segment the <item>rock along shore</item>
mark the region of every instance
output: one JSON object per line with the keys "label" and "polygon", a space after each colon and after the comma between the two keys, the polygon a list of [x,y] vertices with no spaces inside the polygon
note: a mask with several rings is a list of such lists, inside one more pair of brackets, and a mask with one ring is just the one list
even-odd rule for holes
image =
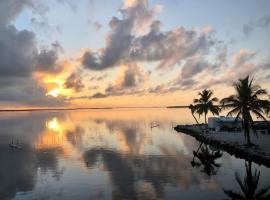
{"label": "rock along shore", "polygon": [[215,133],[200,133],[202,132],[193,128],[198,126],[196,125],[178,125],[174,128],[177,132],[181,132],[194,137],[199,141],[210,145],[218,149],[224,150],[225,151],[229,153],[230,155],[234,155],[235,157],[243,159],[254,162],[260,165],[266,165],[264,166],[270,167],[270,154],[257,149],[256,147],[251,147],[230,142],[218,140],[210,136]]}

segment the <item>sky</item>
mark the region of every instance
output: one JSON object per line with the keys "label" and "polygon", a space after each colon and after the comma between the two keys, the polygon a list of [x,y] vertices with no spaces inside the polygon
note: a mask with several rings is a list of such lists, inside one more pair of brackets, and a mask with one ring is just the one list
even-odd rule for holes
{"label": "sky", "polygon": [[266,89],[270,90],[270,0],[240,0],[236,1],[206,0],[73,0],[0,0],[0,108],[35,107],[69,107],[154,106],[189,105],[196,96],[198,92],[204,89],[211,89],[219,99],[234,93],[232,85],[236,81],[249,75],[257,84]]}

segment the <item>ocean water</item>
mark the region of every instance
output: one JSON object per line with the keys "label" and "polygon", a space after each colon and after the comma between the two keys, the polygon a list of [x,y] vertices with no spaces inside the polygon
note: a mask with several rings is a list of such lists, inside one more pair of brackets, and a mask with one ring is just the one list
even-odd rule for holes
{"label": "ocean water", "polygon": [[[176,124],[190,124],[195,123],[188,109],[144,108],[146,109],[123,109],[45,112],[8,112],[0,114],[0,199],[63,199],[67,200],[82,199],[182,199],[186,200],[197,199],[201,200],[230,198],[225,194],[224,190],[231,190],[242,195],[241,189],[236,180],[237,175],[242,181],[246,176],[250,179],[259,179],[255,192],[270,185],[270,169],[235,157],[206,145],[200,143],[193,138],[182,133],[175,132],[173,128]],[[20,150],[12,150],[8,144],[12,142],[24,148]],[[251,192],[254,188],[247,187]]]}

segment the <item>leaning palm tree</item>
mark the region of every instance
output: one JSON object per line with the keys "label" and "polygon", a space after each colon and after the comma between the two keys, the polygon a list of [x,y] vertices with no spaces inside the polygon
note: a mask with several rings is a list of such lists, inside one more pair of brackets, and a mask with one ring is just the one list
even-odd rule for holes
{"label": "leaning palm tree", "polygon": [[203,130],[200,125],[200,124],[194,114],[195,113],[195,109],[194,105],[190,104],[189,107],[190,110],[192,115],[196,122],[201,131],[203,132]]}
{"label": "leaning palm tree", "polygon": [[[237,93],[221,100],[222,108],[227,109],[232,108],[226,116],[232,116],[234,113],[236,116],[236,121],[241,117],[243,121],[244,132],[247,145],[252,145],[250,138],[250,129],[254,129],[254,123],[251,114],[252,113],[257,117],[267,121],[267,119],[263,116],[264,110],[269,104],[269,100],[263,100],[258,97],[268,94],[265,89],[261,89],[260,86],[253,84],[253,80],[249,80],[249,75],[245,79],[241,79],[233,85]],[[252,131],[255,133],[256,135],[256,131]]]}
{"label": "leaning palm tree", "polygon": [[206,89],[204,90],[198,94],[201,97],[198,99],[194,99],[193,111],[199,114],[199,118],[203,113],[204,115],[205,123],[207,126],[207,122],[206,118],[209,111],[214,115],[219,115],[219,111],[220,111],[219,107],[213,103],[218,102],[218,99],[215,97],[212,98],[213,92],[210,90],[206,90]]}
{"label": "leaning palm tree", "polygon": [[270,189],[270,187],[266,187],[259,190],[258,191],[258,186],[260,175],[260,173],[256,168],[253,174],[252,167],[252,161],[247,161],[249,162],[245,162],[246,174],[245,178],[242,181],[238,173],[235,174],[235,178],[241,189],[241,192],[236,192],[232,190],[227,190],[223,189],[224,192],[230,199],[235,200],[266,200],[270,199],[270,194],[266,192]]}

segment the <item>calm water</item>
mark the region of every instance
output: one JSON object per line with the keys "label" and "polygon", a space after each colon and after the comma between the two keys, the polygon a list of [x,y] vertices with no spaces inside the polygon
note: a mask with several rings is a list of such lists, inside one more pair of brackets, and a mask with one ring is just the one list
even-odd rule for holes
{"label": "calm water", "polygon": [[[236,171],[242,179],[252,170],[254,176],[255,171],[260,172],[258,190],[270,185],[270,169],[253,163],[247,163],[243,160],[235,158],[224,152],[218,152],[214,149],[198,142],[191,137],[181,133],[176,133],[171,127],[178,123],[184,124],[193,123],[192,117],[188,110],[182,109],[119,109],[113,110],[51,112],[1,113],[0,118],[0,199],[122,199],[216,199],[226,199],[223,189],[241,192],[240,188],[235,179]],[[12,151],[8,145],[12,140],[21,144],[25,148],[22,150]],[[158,126],[151,129],[151,123]],[[193,150],[197,156],[193,158]]]}

